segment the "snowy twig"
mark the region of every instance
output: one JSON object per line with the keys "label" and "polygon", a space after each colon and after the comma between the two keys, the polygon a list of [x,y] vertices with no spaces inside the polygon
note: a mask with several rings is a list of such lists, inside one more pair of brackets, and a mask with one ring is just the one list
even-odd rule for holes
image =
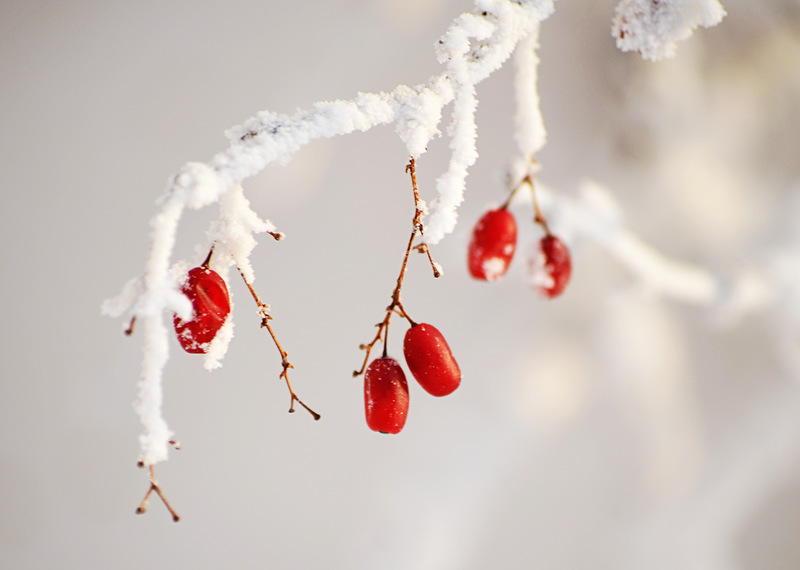
{"label": "snowy twig", "polygon": [[709,27],[719,24],[726,12],[718,0],[621,0],[617,6],[611,34],[616,38],[618,48],[624,51],[635,51],[641,54],[643,58],[655,61],[674,56],[677,42],[688,38],[698,26]]}
{"label": "snowy twig", "polygon": [[[406,319],[412,327],[417,325],[406,312],[400,299],[400,295],[410,254],[417,236],[423,237],[423,227],[421,223],[421,219],[423,212],[417,185],[415,160],[412,158],[406,168],[411,178],[415,205],[415,213],[412,222],[412,231],[406,248],[401,266],[391,298],[390,304],[386,307],[384,319],[375,325],[378,329],[374,338],[369,343],[360,345],[360,349],[366,351],[361,369],[353,372],[353,377],[357,377],[365,373],[371,352],[375,344],[379,341],[383,341],[383,358],[387,357],[387,341],[389,324],[393,314],[397,314]],[[426,253],[435,278],[441,277],[441,270],[438,264],[433,261],[428,245],[423,242],[417,249],[422,253]]]}

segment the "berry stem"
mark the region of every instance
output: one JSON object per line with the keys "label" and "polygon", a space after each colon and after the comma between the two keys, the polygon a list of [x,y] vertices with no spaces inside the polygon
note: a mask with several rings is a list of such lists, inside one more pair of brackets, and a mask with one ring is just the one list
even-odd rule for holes
{"label": "berry stem", "polygon": [[535,189],[534,181],[532,176],[530,173],[525,177],[524,182],[527,182],[530,186],[534,211],[534,222],[540,225],[543,229],[546,235],[552,235],[549,229],[549,227],[540,209]]}
{"label": "berry stem", "polygon": [[261,318],[261,327],[266,328],[270,335],[282,358],[282,370],[280,377],[285,381],[291,397],[289,413],[295,413],[294,403],[296,402],[309,412],[315,420],[319,420],[321,416],[302,401],[296,394],[290,381],[288,372],[293,366],[288,359],[288,354],[281,345],[269,321],[273,319],[268,312],[270,307],[261,301],[251,284],[249,283],[241,269],[237,265],[237,268],[244,282],[258,306],[259,315]]}
{"label": "berry stem", "polygon": [[513,198],[516,194],[519,189],[522,185],[524,181],[524,178],[522,183],[521,181],[517,186],[512,189],[507,198],[499,208],[503,210],[507,210]]}
{"label": "berry stem", "polygon": [[[423,233],[423,227],[421,221],[423,212],[420,206],[420,200],[416,177],[416,172],[415,159],[411,158],[406,168],[406,172],[410,174],[414,198],[415,208],[415,213],[413,221],[414,232],[411,237],[412,242],[418,230],[420,237]],[[439,268],[432,258],[428,245],[423,243],[416,246],[417,252],[426,254],[433,272],[434,278],[442,276]]]}
{"label": "berry stem", "polygon": [[131,319],[128,326],[124,331],[125,336],[130,336],[133,334],[136,321],[136,316],[134,315]]}
{"label": "berry stem", "polygon": [[[365,373],[371,350],[378,341],[383,341],[383,358],[387,357],[387,347],[388,329],[392,314],[396,313],[409,321],[412,327],[417,324],[407,314],[400,299],[400,294],[410,254],[417,236],[423,233],[421,219],[423,212],[416,179],[415,159],[411,158],[406,168],[406,173],[410,174],[415,206],[415,213],[412,222],[413,228],[406,248],[401,266],[391,298],[391,303],[386,307],[384,319],[375,325],[379,329],[370,343],[360,345],[361,350],[365,350],[365,357],[361,368],[353,372],[353,377],[357,377]],[[439,277],[441,273],[433,260],[428,245],[423,243],[414,248],[421,253],[426,253],[435,278]]]}
{"label": "berry stem", "polygon": [[151,495],[154,491],[162,501],[173,518],[174,522],[179,522],[180,518],[178,514],[169,502],[160,486],[155,479],[155,474],[154,465],[149,465],[149,475],[150,485],[142,501],[136,510],[136,514],[144,514],[146,511],[147,504]]}
{"label": "berry stem", "polygon": [[212,256],[214,252],[214,246],[212,245],[209,252],[207,256],[200,266],[204,269],[208,269]]}

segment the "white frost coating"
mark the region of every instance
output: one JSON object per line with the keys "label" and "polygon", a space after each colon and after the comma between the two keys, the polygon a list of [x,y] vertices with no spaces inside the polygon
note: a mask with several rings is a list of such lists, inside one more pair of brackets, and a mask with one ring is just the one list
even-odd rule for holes
{"label": "white frost coating", "polygon": [[474,164],[478,156],[476,147],[477,129],[474,118],[477,105],[477,99],[475,87],[470,78],[468,57],[471,47],[471,39],[484,40],[492,34],[493,26],[484,18],[471,14],[464,14],[455,20],[446,34],[439,42],[438,59],[440,63],[446,64],[448,76],[454,91],[454,101],[451,122],[447,133],[451,136],[450,147],[452,152],[447,171],[436,180],[436,187],[438,196],[432,203],[433,213],[426,217],[427,234],[426,239],[431,243],[435,243],[454,228],[457,220],[457,208],[463,200],[465,181],[469,167]]}
{"label": "white frost coating", "polygon": [[[188,279],[188,274],[190,267],[186,261],[182,260],[172,265],[169,272],[169,277],[175,284],[177,289],[180,291],[185,283]],[[174,307],[174,313],[178,315],[182,320],[187,321],[193,319],[193,307],[191,301],[181,292],[181,296],[183,299],[181,306]]]}
{"label": "white frost coating", "polygon": [[[451,156],[447,171],[436,180],[437,197],[431,202],[431,213],[424,219],[425,241],[430,244],[438,243],[443,237],[453,231],[457,222],[457,209],[463,201],[466,177],[469,169],[478,157],[475,145],[476,131],[474,116],[477,105],[475,84],[503,65],[522,38],[530,36],[545,16],[535,7],[546,3],[530,3],[518,4],[501,0],[478,0],[475,6],[483,10],[482,15],[465,14],[456,20],[439,43],[439,61],[447,64],[447,72],[454,95],[452,122],[449,129]],[[472,47],[472,39],[481,43],[476,47]]]}
{"label": "white frost coating", "polygon": [[138,385],[138,396],[133,408],[139,418],[143,431],[139,438],[140,444],[140,461],[145,467],[168,459],[169,441],[173,436],[161,414],[163,395],[161,383],[162,372],[168,358],[169,348],[168,333],[161,314],[145,316],[139,326],[144,334],[144,355],[141,376]]}
{"label": "white frost coating", "polygon": [[116,297],[104,301],[101,306],[101,313],[114,318],[119,317],[126,313],[143,291],[143,283],[141,277],[130,279],[125,285],[121,293]]}
{"label": "white frost coating", "polygon": [[443,101],[452,99],[452,90],[448,82],[444,80],[438,80],[432,87],[426,86],[418,86],[414,88],[403,85],[398,86],[394,93],[394,99],[398,107],[398,116],[396,120],[396,132],[407,146],[408,151],[411,157],[416,159],[426,151],[430,140],[440,134],[438,126],[441,120]]}
{"label": "white frost coating", "polygon": [[182,188],[173,193],[169,193],[162,199],[160,211],[151,222],[153,228],[150,254],[142,280],[143,291],[134,305],[133,314],[137,316],[137,326],[143,333],[144,339],[142,372],[138,387],[138,398],[134,406],[144,430],[140,438],[140,460],[145,465],[151,465],[167,459],[171,434],[161,414],[163,369],[169,356],[168,331],[164,323],[165,313],[179,312],[185,314],[190,303],[180,291],[169,270],[169,258],[174,245],[178,222],[188,199],[186,188]]}
{"label": "white frost coating", "polygon": [[214,170],[206,164],[193,162],[186,164],[175,178],[173,192],[185,192],[186,205],[194,209],[202,208],[215,202],[225,189],[220,178]]}
{"label": "white frost coating", "polygon": [[514,139],[520,156],[527,161],[536,156],[545,145],[548,138],[540,108],[540,102],[537,88],[539,59],[537,55],[540,22],[536,22],[532,33],[520,42],[514,53],[514,72],[515,112]]}
{"label": "white frost coating", "polygon": [[613,21],[612,34],[616,39],[617,47],[623,51],[637,51],[646,59],[656,61],[674,56],[677,47],[676,43],[689,37],[698,26],[710,27],[718,24],[726,14],[724,9],[718,0],[623,0],[616,6],[616,15]]}
{"label": "white frost coating", "polygon": [[208,232],[208,238],[209,244],[214,244],[215,251],[209,267],[224,276],[231,265],[235,265],[239,267],[247,280],[251,285],[255,280],[255,275],[249,260],[249,256],[257,244],[254,234],[275,231],[275,226],[267,220],[263,220],[251,209],[249,201],[244,195],[242,186],[238,183],[233,185],[220,201],[220,215],[218,220],[213,222]]}

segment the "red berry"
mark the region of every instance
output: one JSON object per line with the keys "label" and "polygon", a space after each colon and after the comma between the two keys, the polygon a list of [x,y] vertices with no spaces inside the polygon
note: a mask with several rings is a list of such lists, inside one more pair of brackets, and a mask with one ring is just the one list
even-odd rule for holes
{"label": "red berry", "polygon": [[402,430],[406,421],[409,403],[409,395],[407,382],[403,370],[395,359],[388,357],[382,357],[374,360],[366,369],[364,389],[366,420],[370,429],[378,432],[396,434]]}
{"label": "red berry", "polygon": [[404,353],[407,364],[412,374],[424,389],[433,396],[446,396],[457,389],[461,380],[461,371],[447,343],[439,330],[429,324],[422,323],[413,326],[406,332],[404,343]]}
{"label": "red berry", "polygon": [[189,353],[206,353],[209,345],[225,322],[230,312],[230,301],[226,284],[220,275],[214,271],[204,267],[197,267],[189,271],[188,277],[181,290],[192,301],[193,313],[192,319],[185,321],[174,315],[174,326],[181,346]]}
{"label": "red berry", "polygon": [[544,296],[551,299],[561,294],[569,281],[571,274],[571,260],[569,251],[565,244],[556,236],[548,234],[541,239],[538,251],[530,261],[530,284]]}
{"label": "red berry", "polygon": [[516,249],[517,227],[513,216],[505,207],[488,211],[477,223],[474,229],[468,251],[468,265],[470,274],[477,279],[491,281],[501,278],[506,272]]}

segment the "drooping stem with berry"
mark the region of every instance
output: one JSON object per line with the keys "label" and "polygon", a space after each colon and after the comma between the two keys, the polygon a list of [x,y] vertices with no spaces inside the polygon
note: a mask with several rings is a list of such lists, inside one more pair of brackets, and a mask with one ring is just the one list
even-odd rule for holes
{"label": "drooping stem with berry", "polygon": [[412,157],[406,167],[406,172],[410,175],[411,179],[414,198],[415,212],[412,224],[412,231],[408,241],[401,266],[391,298],[391,302],[386,308],[383,320],[375,325],[378,329],[374,338],[369,343],[360,345],[361,350],[365,351],[364,361],[361,368],[353,372],[354,377],[364,374],[373,347],[378,341],[383,341],[383,356],[386,357],[387,351],[386,343],[389,325],[393,314],[397,314],[408,321],[413,327],[416,323],[409,317],[403,306],[400,295],[410,254],[413,248],[426,255],[430,264],[435,278],[441,277],[441,268],[433,259],[428,245],[424,243],[414,246],[416,238],[423,235],[423,227],[421,221],[423,210],[416,179],[416,162]]}
{"label": "drooping stem with berry", "polygon": [[[361,369],[353,372],[354,378],[365,373],[364,395],[367,426],[377,432],[397,434],[402,430],[407,417],[409,402],[408,385],[402,368],[396,360],[388,356],[388,331],[392,315],[397,314],[409,321],[410,326],[404,337],[403,349],[406,362],[413,376],[428,393],[435,396],[442,396],[452,393],[460,384],[461,372],[442,334],[430,324],[414,322],[405,310],[400,299],[400,295],[411,249],[426,254],[436,279],[441,275],[441,268],[433,261],[428,244],[413,245],[416,239],[424,234],[421,219],[423,208],[419,195],[416,176],[416,164],[413,156],[406,168],[411,178],[415,207],[412,232],[405,251],[399,275],[383,320],[377,324],[378,331],[371,342],[360,347],[366,353]],[[372,349],[379,340],[383,342],[382,356],[374,360],[367,366]]]}

